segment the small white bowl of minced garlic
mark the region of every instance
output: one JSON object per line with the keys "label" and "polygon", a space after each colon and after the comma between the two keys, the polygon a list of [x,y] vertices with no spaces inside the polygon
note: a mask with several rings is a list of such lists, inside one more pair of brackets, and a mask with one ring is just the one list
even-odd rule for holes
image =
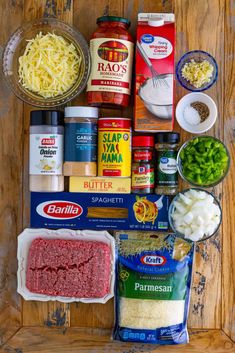
{"label": "small white bowl of minced garlic", "polygon": [[176,118],[181,128],[188,132],[195,134],[203,133],[211,129],[215,122],[217,118],[217,107],[213,99],[209,96],[203,93],[199,92],[194,92],[186,95],[181,98],[176,107]]}

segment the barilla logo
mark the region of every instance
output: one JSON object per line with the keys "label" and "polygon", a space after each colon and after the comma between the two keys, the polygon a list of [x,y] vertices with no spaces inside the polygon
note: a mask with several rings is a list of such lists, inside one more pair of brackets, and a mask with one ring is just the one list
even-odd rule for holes
{"label": "barilla logo", "polygon": [[157,255],[153,255],[149,254],[151,255],[146,255],[142,256],[140,260],[142,264],[152,266],[160,266],[165,264],[166,262],[166,258],[163,256]]}
{"label": "barilla logo", "polygon": [[78,204],[73,202],[68,201],[64,201],[56,200],[54,201],[50,201],[44,202],[38,205],[36,209],[36,211],[40,216],[51,219],[63,220],[72,219],[80,216],[83,212],[83,208]]}
{"label": "barilla logo", "polygon": [[43,138],[41,141],[41,145],[54,145],[55,143],[55,138]]}

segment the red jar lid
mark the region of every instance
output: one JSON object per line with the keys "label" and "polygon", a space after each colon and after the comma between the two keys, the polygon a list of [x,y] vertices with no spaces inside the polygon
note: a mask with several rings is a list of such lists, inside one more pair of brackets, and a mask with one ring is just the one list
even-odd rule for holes
{"label": "red jar lid", "polygon": [[133,136],[132,141],[132,146],[135,147],[154,147],[154,137],[152,136]]}

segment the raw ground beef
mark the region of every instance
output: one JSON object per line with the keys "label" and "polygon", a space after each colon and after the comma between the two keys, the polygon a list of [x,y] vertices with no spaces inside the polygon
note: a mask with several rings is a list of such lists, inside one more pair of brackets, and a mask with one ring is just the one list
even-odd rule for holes
{"label": "raw ground beef", "polygon": [[27,263],[26,286],[30,292],[56,296],[87,298],[100,298],[109,293],[110,287],[111,255],[110,247],[106,243],[95,241],[72,240],[52,239],[48,239],[36,238],[31,245],[29,251]]}

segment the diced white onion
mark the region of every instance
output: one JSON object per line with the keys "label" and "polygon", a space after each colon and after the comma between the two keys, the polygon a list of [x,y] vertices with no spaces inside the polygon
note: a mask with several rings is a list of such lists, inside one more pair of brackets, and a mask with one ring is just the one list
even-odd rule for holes
{"label": "diced white onion", "polygon": [[184,194],[184,195],[180,193],[178,200],[173,202],[172,214],[171,216],[173,220],[175,229],[179,232],[183,234],[186,238],[195,241],[201,240],[205,236],[209,236],[213,234],[218,226],[220,221],[221,215],[221,211],[219,206],[216,203],[215,205],[213,196],[203,191],[193,190],[195,189],[191,189]]}

